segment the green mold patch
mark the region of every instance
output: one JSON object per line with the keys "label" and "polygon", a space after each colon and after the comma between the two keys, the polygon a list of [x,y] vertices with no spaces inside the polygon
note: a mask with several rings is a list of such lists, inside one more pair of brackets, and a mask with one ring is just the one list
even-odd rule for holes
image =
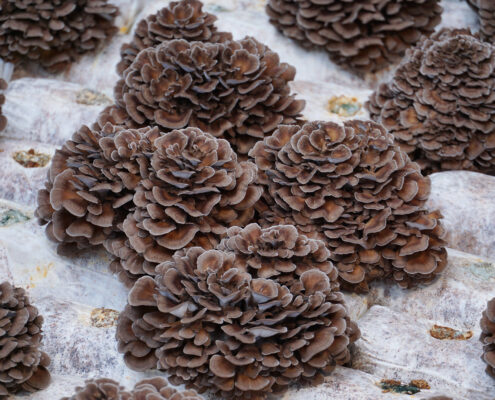
{"label": "green mold patch", "polygon": [[396,380],[389,380],[383,379],[376,385],[381,388],[384,393],[396,393],[400,394],[413,395],[419,393],[423,389],[430,389],[429,385],[426,381],[422,380],[413,380],[408,384],[404,384],[400,381]]}
{"label": "green mold patch", "polygon": [[7,210],[0,210],[0,227],[5,227],[18,223],[27,222],[30,218],[29,216],[17,210],[13,209],[9,209]]}
{"label": "green mold patch", "polygon": [[473,331],[462,331],[453,329],[453,328],[435,325],[430,329],[430,334],[433,338],[441,340],[469,340],[473,335]]}
{"label": "green mold patch", "polygon": [[336,114],[343,117],[350,117],[356,115],[360,111],[362,106],[356,97],[342,96],[333,96],[328,102],[328,111],[333,114]]}
{"label": "green mold patch", "polygon": [[487,262],[476,262],[478,263],[471,264],[469,267],[470,272],[475,276],[480,279],[485,280],[490,280],[495,278],[495,266],[493,263]]}

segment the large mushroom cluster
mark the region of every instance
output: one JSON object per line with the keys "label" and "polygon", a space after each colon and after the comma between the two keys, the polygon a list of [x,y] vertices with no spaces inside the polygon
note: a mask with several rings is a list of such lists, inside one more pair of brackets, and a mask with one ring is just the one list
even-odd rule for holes
{"label": "large mushroom cluster", "polygon": [[479,17],[480,23],[480,34],[483,39],[487,41],[494,42],[495,38],[495,2],[488,0],[467,0],[468,4],[475,10]]}
{"label": "large mushroom cluster", "polygon": [[15,0],[1,0],[0,5],[0,58],[18,63],[27,60],[36,61],[48,70],[56,71],[63,69],[82,54],[97,49],[99,45],[115,33],[118,29],[112,24],[119,10],[105,0],[74,0],[70,1],[54,0],[39,0],[35,1]]}
{"label": "large mushroom cluster", "polygon": [[306,48],[324,48],[336,63],[358,72],[374,72],[400,60],[406,49],[417,42],[422,35],[430,35],[440,21],[442,9],[439,0],[362,0],[358,1],[342,0],[269,0],[266,9],[272,23],[286,36],[297,41]]}
{"label": "large mushroom cluster", "polygon": [[287,223],[296,225],[301,230],[324,240],[330,249],[330,258],[336,263],[343,287],[358,291],[368,291],[368,281],[391,278],[403,287],[431,281],[446,266],[446,254],[443,241],[444,231],[439,221],[440,213],[426,211],[425,204],[430,192],[430,180],[422,176],[418,166],[394,143],[393,137],[380,126],[372,121],[346,121],[342,126],[331,122],[312,122],[299,126],[280,126],[272,136],[257,144],[250,153],[261,171],[259,181],[266,188],[262,200],[258,205],[261,224],[268,226],[274,223]]}
{"label": "large mushroom cluster", "polygon": [[423,172],[428,173],[444,170],[470,170],[492,174],[495,173],[495,45],[481,41],[477,35],[472,35],[468,29],[456,30],[443,29],[429,38],[424,38],[416,48],[410,50],[389,83],[383,83],[371,97],[368,105],[372,118],[383,125],[395,138],[405,152],[422,167]]}
{"label": "large mushroom cluster", "polygon": [[483,312],[482,317],[480,324],[482,332],[479,340],[483,343],[483,353],[482,360],[487,364],[486,371],[491,377],[495,378],[495,297],[488,302],[486,310]]}
{"label": "large mushroom cluster", "polygon": [[209,390],[227,398],[264,399],[268,393],[284,391],[293,382],[305,383],[319,381],[322,376],[350,360],[349,345],[359,337],[359,329],[349,318],[338,285],[338,272],[329,259],[330,253],[323,241],[308,238],[292,226],[275,226],[263,229],[256,224],[250,224],[246,228],[232,227],[217,248],[209,250],[199,247],[192,247],[175,253],[172,260],[157,266],[157,277],[141,277],[129,293],[129,303],[119,318],[117,333],[120,351],[125,354],[125,361],[130,368],[141,370],[158,368],[169,372],[171,383],[183,383],[200,391]]}
{"label": "large mushroom cluster", "polygon": [[133,391],[127,391],[117,382],[113,380],[105,378],[95,379],[87,381],[85,387],[76,387],[76,393],[70,397],[65,397],[60,400],[142,400],[146,399],[153,400],[203,400],[203,398],[193,390],[180,391],[169,386],[167,381],[163,378],[157,377],[158,378],[146,379],[135,384]]}
{"label": "large mushroom cluster", "polygon": [[33,392],[47,387],[50,381],[50,375],[46,368],[50,363],[50,358],[40,348],[42,337],[42,327],[43,319],[38,313],[37,308],[31,305],[24,289],[15,287],[7,282],[1,282],[0,288],[0,397],[5,398],[9,395],[22,391]]}

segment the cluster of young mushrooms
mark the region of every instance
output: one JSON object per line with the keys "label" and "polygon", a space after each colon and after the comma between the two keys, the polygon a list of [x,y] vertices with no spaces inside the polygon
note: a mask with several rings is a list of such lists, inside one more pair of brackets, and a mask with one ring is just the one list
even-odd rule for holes
{"label": "cluster of young mushrooms", "polygon": [[[358,327],[349,317],[340,289],[366,293],[374,280],[390,280],[405,288],[431,282],[448,264],[440,212],[425,207],[430,191],[429,173],[452,168],[495,173],[495,46],[467,30],[443,30],[432,35],[442,11],[438,0],[366,0],[366,7],[345,0],[307,1],[270,0],[266,8],[271,20],[283,33],[309,47],[325,47],[335,61],[359,72],[375,71],[405,56],[390,82],[380,86],[367,104],[373,121],[352,120],[341,123],[303,120],[304,101],[296,98],[288,85],[295,78],[295,68],[280,61],[278,54],[252,37],[234,41],[231,33],[218,31],[215,16],[203,11],[200,0],[180,0],[139,22],[132,41],[122,47],[114,105],[105,109],[92,126],[82,126],[53,157],[45,188],[39,192],[37,216],[62,254],[102,245],[114,256],[110,267],[130,290],[127,305],[118,319],[117,333],[118,348],[130,368],[141,371],[158,369],[166,372],[173,384],[185,384],[191,391],[176,391],[162,377],[139,382],[131,392],[108,379],[91,380],[70,399],[199,399],[205,390],[226,398],[265,399],[268,394],[284,392],[291,384],[316,384],[337,365],[349,364],[352,344],[361,336]],[[17,62],[36,60],[49,70],[58,70],[87,50],[92,50],[116,31],[112,21],[118,11],[104,0],[80,0],[76,2],[4,0],[0,2],[0,57]],[[47,387],[49,357],[39,350],[42,319],[21,290],[5,282],[0,287],[1,334],[0,395]],[[482,318],[484,357],[491,375],[495,366],[495,312],[493,300]],[[481,5],[471,1],[480,10],[484,38],[490,35],[490,20]],[[6,120],[0,116],[0,131]]]}

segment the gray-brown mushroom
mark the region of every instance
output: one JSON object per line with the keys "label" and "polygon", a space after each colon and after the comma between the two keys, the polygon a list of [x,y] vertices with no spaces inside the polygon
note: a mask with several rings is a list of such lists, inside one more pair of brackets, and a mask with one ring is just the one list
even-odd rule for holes
{"label": "gray-brown mushroom", "polygon": [[491,174],[495,173],[495,93],[492,89],[495,85],[495,45],[481,41],[478,35],[472,35],[468,29],[454,30],[444,29],[427,38],[423,38],[414,49],[410,50],[390,81],[381,85],[370,98],[368,106],[372,118],[384,126],[394,137],[404,151],[419,164],[424,174],[446,170],[470,170]]}
{"label": "gray-brown mushroom", "polygon": [[150,47],[155,47],[164,42],[175,39],[183,39],[189,41],[197,41],[215,43],[225,42],[232,39],[232,34],[227,32],[219,32],[215,26],[216,16],[202,10],[203,5],[201,1],[197,0],[182,0],[178,1],[172,1],[168,6],[161,9],[156,13],[148,16],[137,24],[133,38],[131,42],[122,46],[121,51],[121,60],[116,68],[121,76],[127,67],[128,68],[140,51]]}
{"label": "gray-brown mushroom", "polygon": [[155,278],[146,276],[139,279],[129,293],[128,304],[119,318],[117,332],[119,347],[129,367],[136,370],[158,369],[167,371],[173,384],[183,383],[202,392],[207,390],[229,399],[265,399],[269,393],[282,392],[295,383],[317,383],[337,366],[350,362],[349,346],[360,336],[359,328],[349,319],[339,287],[337,270],[329,259],[330,253],[323,241],[311,239],[300,233],[292,226],[275,226],[263,229],[256,224],[251,224],[244,228],[232,227],[216,249],[208,250],[198,247],[193,247],[176,252],[171,260],[157,266]]}
{"label": "gray-brown mushroom", "polygon": [[60,400],[156,400],[204,400],[201,396],[192,390],[181,391],[169,386],[167,381],[163,378],[158,377],[156,378],[146,379],[136,383],[132,391],[126,391],[124,387],[120,386],[118,382],[105,378],[95,379],[86,381],[85,387],[76,387],[76,393],[70,397],[65,397]]}
{"label": "gray-brown mushroom", "polygon": [[488,0],[467,0],[468,4],[475,10],[478,15],[480,22],[480,34],[483,39],[490,42],[494,43],[495,37],[495,2]]}
{"label": "gray-brown mushroom", "polygon": [[34,1],[16,0],[2,0],[0,4],[0,58],[17,63],[27,60],[37,62],[50,71],[58,71],[66,67],[83,54],[96,49],[118,30],[113,23],[118,11],[116,7],[105,0],[38,0]]}
{"label": "gray-brown mushroom", "polygon": [[173,40],[141,51],[130,66],[123,73],[123,78],[115,88],[116,105],[126,110],[132,120],[140,126],[159,126],[163,131],[189,127],[197,127],[215,136],[227,139],[239,155],[245,155],[255,142],[269,136],[280,123],[295,123],[299,118],[305,103],[291,94],[289,83],[295,77],[295,68],[285,63],[281,63],[277,54],[253,38],[246,38],[242,40],[219,43],[190,42],[183,40]]}
{"label": "gray-brown mushroom", "polygon": [[291,224],[307,234],[324,240],[330,250],[330,258],[336,264],[343,288],[359,291],[367,291],[369,282],[378,279],[391,279],[403,287],[409,287],[417,283],[428,283],[446,267],[444,232],[439,220],[441,216],[438,211],[431,212],[424,207],[430,192],[430,180],[422,176],[418,166],[395,144],[392,136],[386,133],[382,126],[373,122],[353,120],[340,125],[332,122],[309,122],[301,126],[281,125],[273,135],[258,143],[250,152],[260,170],[259,181],[266,189],[257,207],[259,212],[258,221],[264,226],[280,223]]}
{"label": "gray-brown mushroom", "polygon": [[483,313],[482,318],[480,324],[482,332],[479,340],[483,343],[483,353],[482,360],[487,364],[486,371],[489,375],[495,378],[495,298],[489,301],[486,309]]}
{"label": "gray-brown mushroom", "polygon": [[50,382],[50,374],[47,369],[50,363],[48,355],[40,350],[42,339],[42,328],[43,318],[39,315],[36,307],[31,304],[24,289],[15,287],[7,282],[1,282],[0,287],[0,342],[0,397],[4,398],[11,394],[24,391],[33,392],[46,388]]}
{"label": "gray-brown mushroom", "polygon": [[440,22],[442,9],[439,0],[362,0],[358,1],[342,0],[269,0],[266,7],[271,23],[286,36],[296,41],[306,48],[324,48],[336,63],[360,73],[374,72],[400,60],[407,48],[415,44],[421,36],[433,33],[435,26]]}

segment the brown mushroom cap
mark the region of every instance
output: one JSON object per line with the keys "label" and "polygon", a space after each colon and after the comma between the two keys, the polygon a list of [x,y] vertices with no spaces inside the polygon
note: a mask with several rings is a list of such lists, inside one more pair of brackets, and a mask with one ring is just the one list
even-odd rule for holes
{"label": "brown mushroom cap", "polygon": [[50,362],[48,355],[40,350],[42,338],[42,328],[43,319],[38,313],[37,308],[31,305],[24,289],[15,287],[7,282],[1,282],[0,288],[0,397],[2,397],[22,391],[32,392],[46,388],[50,382],[50,374],[47,369]]}
{"label": "brown mushroom cap", "polygon": [[171,260],[158,265],[156,277],[141,277],[129,293],[128,304],[119,318],[117,332],[119,351],[125,354],[125,362],[131,369],[142,370],[157,368],[167,371],[173,384],[183,383],[200,391],[210,390],[226,398],[247,399],[264,399],[269,393],[285,391],[291,383],[308,383],[321,381],[322,374],[331,372],[335,366],[350,362],[349,345],[359,338],[360,331],[348,317],[338,282],[338,272],[329,259],[329,252],[322,241],[308,238],[291,226],[275,226],[263,229],[256,224],[250,224],[244,228],[231,227],[217,249],[209,250],[193,247],[176,252]]}
{"label": "brown mushroom cap", "polygon": [[358,72],[374,72],[400,60],[407,48],[415,44],[421,36],[433,33],[435,26],[440,22],[442,9],[439,0],[362,0],[358,1],[340,0],[269,0],[266,7],[271,23],[286,36],[298,42],[305,48],[324,48],[336,63]]}
{"label": "brown mushroom cap", "polygon": [[76,387],[76,394],[70,397],[65,397],[60,400],[142,400],[146,399],[153,400],[204,400],[201,396],[192,390],[180,391],[169,386],[167,381],[163,378],[157,377],[158,378],[146,379],[137,383],[132,391],[127,391],[117,382],[110,379],[103,378],[86,381],[85,387]]}
{"label": "brown mushroom cap", "polygon": [[33,60],[39,63],[48,70],[55,71],[63,69],[82,54],[94,50],[103,42],[116,33],[117,28],[112,24],[119,10],[105,0],[82,0],[66,2],[42,0],[38,1],[7,0],[0,2],[0,57],[8,61],[18,62],[24,60]]}
{"label": "brown mushroom cap", "polygon": [[179,1],[172,1],[168,6],[161,9],[156,13],[148,16],[137,24],[133,38],[131,42],[122,46],[121,51],[121,60],[117,67],[117,71],[121,76],[134,60],[140,51],[150,47],[155,47],[164,42],[175,39],[183,39],[189,41],[195,41],[215,43],[221,43],[232,39],[231,33],[217,31],[215,24],[217,17],[202,10],[203,5],[201,1],[197,0],[181,0]]}
{"label": "brown mushroom cap", "polygon": [[488,0],[467,0],[468,4],[476,11],[479,17],[481,27],[480,32],[480,36],[485,40],[494,43],[495,37],[495,2]]}
{"label": "brown mushroom cap", "polygon": [[2,92],[7,89],[7,83],[4,79],[0,78],[0,132],[5,129],[6,125],[7,125],[7,121],[6,117],[2,114],[2,106],[5,102],[5,96]]}
{"label": "brown mushroom cap", "polygon": [[414,49],[409,51],[390,82],[381,85],[370,98],[368,105],[372,118],[383,125],[395,138],[405,152],[420,165],[425,174],[443,170],[470,170],[492,174],[495,173],[495,93],[492,89],[495,85],[495,46],[479,39],[478,35],[472,35],[468,29],[456,30],[444,29],[427,38],[423,38]]}
{"label": "brown mushroom cap", "polygon": [[223,43],[188,42],[184,40],[172,40],[155,47],[151,47],[141,51],[130,66],[123,73],[123,78],[114,89],[117,105],[125,110],[136,124],[158,126],[162,129],[169,130],[187,127],[197,127],[215,136],[228,139],[234,149],[240,154],[246,154],[255,142],[271,134],[280,123],[296,123],[305,102],[297,99],[290,92],[289,82],[295,78],[295,68],[285,63],[281,63],[277,54],[253,38],[246,38],[240,41],[230,41]]}
{"label": "brown mushroom cap", "polygon": [[443,239],[444,231],[438,221],[440,213],[427,211],[424,206],[430,192],[430,180],[422,176],[417,165],[412,162],[380,125],[369,121],[348,121],[341,125],[330,122],[310,122],[301,126],[280,126],[273,135],[258,143],[250,152],[260,170],[259,180],[266,190],[257,206],[260,223],[264,226],[280,223],[287,223],[295,226],[300,230],[325,241],[331,252],[330,257],[339,270],[340,280],[344,288],[360,291],[368,291],[368,282],[377,279],[391,278],[404,287],[431,281],[447,265]]}
{"label": "brown mushroom cap", "polygon": [[489,301],[487,305],[487,309],[483,313],[482,318],[480,324],[482,332],[479,340],[483,343],[483,353],[482,360],[487,364],[486,371],[489,375],[495,378],[495,297]]}

